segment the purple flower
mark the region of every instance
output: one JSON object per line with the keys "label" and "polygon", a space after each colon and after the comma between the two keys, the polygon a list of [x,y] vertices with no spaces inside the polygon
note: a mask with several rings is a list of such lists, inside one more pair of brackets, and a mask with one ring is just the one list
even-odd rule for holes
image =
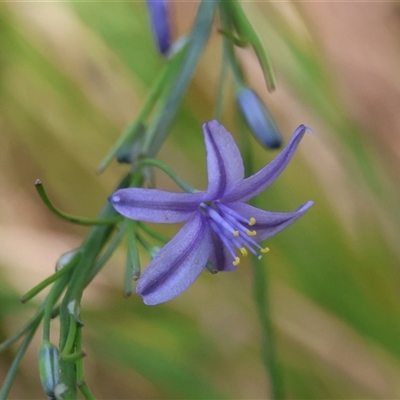
{"label": "purple flower", "polygon": [[147,4],[150,16],[150,21],[154,37],[161,54],[166,55],[170,48],[171,44],[171,31],[169,13],[169,0],[147,0]]}
{"label": "purple flower", "polygon": [[110,198],[110,202],[119,213],[128,218],[153,223],[175,223],[187,221],[174,238],[169,241],[156,255],[144,272],[137,285],[136,292],[142,296],[145,304],[153,305],[168,301],[179,295],[193,283],[209,261],[220,271],[233,271],[240,262],[240,257],[252,253],[259,258],[267,249],[260,246],[259,242],[271,237],[304,215],[314,202],[309,201],[292,213],[267,212],[244,203],[264,190],[274,182],[290,161],[298,145],[308,128],[303,125],[298,127],[286,148],[270,163],[254,175],[244,179],[243,162],[238,148],[229,132],[216,121],[210,121],[203,125],[207,153],[208,187],[205,192],[183,193],[174,193],[153,189],[135,188],[119,189]]}
{"label": "purple flower", "polygon": [[261,143],[263,145],[269,148],[273,149],[281,147],[282,143],[282,137],[280,131],[268,109],[255,91],[248,87],[244,87],[238,92],[238,96],[237,98],[239,106],[246,121],[254,135]]}

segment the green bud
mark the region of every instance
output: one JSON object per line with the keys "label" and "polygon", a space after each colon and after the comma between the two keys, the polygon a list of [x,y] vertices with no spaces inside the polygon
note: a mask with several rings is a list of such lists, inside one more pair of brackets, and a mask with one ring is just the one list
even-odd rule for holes
{"label": "green bud", "polygon": [[71,301],[70,301],[67,306],[69,314],[73,316],[77,324],[82,327],[84,325],[80,319],[80,306],[79,302],[75,299]]}
{"label": "green bud", "polygon": [[59,383],[61,384],[57,384],[54,390],[54,396],[56,400],[64,400],[66,394],[67,395],[69,392],[68,387],[63,383]]}
{"label": "green bud", "polygon": [[162,248],[163,247],[157,246],[152,246],[149,252],[151,258],[153,259]]}
{"label": "green bud", "polygon": [[75,263],[81,257],[81,253],[82,253],[81,249],[76,249],[65,253],[61,255],[56,264],[56,272],[71,264],[73,262]]}
{"label": "green bud", "polygon": [[44,341],[41,345],[39,349],[38,355],[39,363],[39,371],[42,387],[45,393],[50,397],[54,397],[54,389],[57,384],[59,380],[59,352],[57,347],[48,341]]}

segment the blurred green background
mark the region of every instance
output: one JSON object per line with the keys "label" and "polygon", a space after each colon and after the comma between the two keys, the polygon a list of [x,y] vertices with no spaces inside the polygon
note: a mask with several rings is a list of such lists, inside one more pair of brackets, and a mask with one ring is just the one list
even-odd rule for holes
{"label": "blurred green background", "polygon": [[[316,202],[306,217],[267,242],[271,250],[259,268],[268,268],[271,276],[270,293],[278,350],[288,397],[295,399],[400,398],[400,215],[399,200],[400,134],[400,15],[397,3],[292,3],[244,2],[244,8],[271,55],[277,76],[277,91],[268,95],[256,57],[249,49],[237,52],[246,68],[246,76],[273,113],[286,139],[301,122],[313,128],[315,133],[304,138],[299,151],[283,175],[259,199],[259,205],[274,211],[291,211],[310,198]],[[15,333],[33,313],[40,299],[21,306],[18,297],[51,273],[60,254],[77,247],[88,230],[59,220],[48,212],[36,194],[33,183],[40,177],[53,201],[64,211],[94,218],[126,167],[114,163],[100,177],[95,169],[126,125],[136,117],[147,91],[163,63],[154,47],[144,2],[78,2],[30,3],[2,3],[0,12],[0,342]],[[205,272],[187,292],[169,303],[149,308],[138,297],[122,298],[125,250],[122,246],[85,293],[82,306],[86,377],[97,398],[266,399],[269,387],[260,357],[260,332],[252,297],[251,267],[243,263],[236,273],[211,275]],[[221,45],[216,27],[170,136],[158,157],[200,190],[206,187],[204,151],[201,124],[214,116]],[[40,339],[40,329],[21,367],[10,398],[44,398],[39,381],[36,355]],[[172,2],[175,37],[189,30],[197,6],[196,2]],[[227,87],[222,123],[242,142],[232,88]],[[255,155],[256,168],[264,165],[277,154],[265,151],[247,134]],[[10,348],[0,358],[0,382],[4,379],[17,346]],[[163,174],[157,174],[158,188],[177,190]],[[171,236],[177,228],[162,226],[159,230]],[[57,326],[55,322],[52,340],[57,343]],[[149,261],[142,255],[143,265]]]}

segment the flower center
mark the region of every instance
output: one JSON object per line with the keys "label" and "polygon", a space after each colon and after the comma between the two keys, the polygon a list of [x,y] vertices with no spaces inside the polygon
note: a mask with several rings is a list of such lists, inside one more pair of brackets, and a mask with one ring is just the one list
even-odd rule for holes
{"label": "flower center", "polygon": [[209,204],[201,203],[200,208],[208,220],[209,224],[213,230],[222,241],[233,258],[233,265],[237,266],[240,262],[240,258],[237,254],[238,249],[241,256],[247,256],[249,251],[254,254],[257,258],[261,259],[263,253],[267,253],[269,248],[263,248],[252,238],[257,234],[256,230],[248,229],[256,224],[256,219],[252,216],[249,220],[227,206],[218,202],[213,202]]}

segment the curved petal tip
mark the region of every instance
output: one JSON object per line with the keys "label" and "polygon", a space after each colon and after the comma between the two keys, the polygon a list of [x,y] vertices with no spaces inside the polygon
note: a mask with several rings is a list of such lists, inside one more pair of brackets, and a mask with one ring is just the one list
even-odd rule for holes
{"label": "curved petal tip", "polygon": [[307,202],[300,207],[297,211],[299,212],[303,212],[307,211],[310,207],[314,205],[314,201],[311,201],[311,200]]}

